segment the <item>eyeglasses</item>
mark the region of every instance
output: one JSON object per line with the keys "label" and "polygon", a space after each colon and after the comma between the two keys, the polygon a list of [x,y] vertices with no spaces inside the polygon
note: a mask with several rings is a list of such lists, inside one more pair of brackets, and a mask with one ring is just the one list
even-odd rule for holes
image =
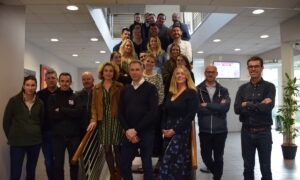
{"label": "eyeglasses", "polygon": [[250,65],[249,64],[248,69],[253,69],[251,68],[257,69],[261,67],[260,65],[252,65],[254,66]]}

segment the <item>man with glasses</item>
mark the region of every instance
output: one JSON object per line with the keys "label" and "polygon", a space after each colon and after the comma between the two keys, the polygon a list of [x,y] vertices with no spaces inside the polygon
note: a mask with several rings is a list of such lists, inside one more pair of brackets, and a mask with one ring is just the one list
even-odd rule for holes
{"label": "man with glasses", "polygon": [[241,137],[242,151],[242,155],[244,162],[244,171],[243,175],[245,180],[254,180],[255,153],[257,148],[259,158],[261,174],[262,174],[262,180],[272,180],[271,163],[272,137],[271,133],[272,119],[272,112],[275,102],[275,86],[270,82],[263,80],[262,76],[263,66],[263,59],[257,56],[253,56],[247,61],[248,71],[251,78],[249,82],[240,86],[235,99],[234,107],[235,113],[240,115],[239,119],[242,123]]}
{"label": "man with glasses", "polygon": [[209,64],[205,69],[205,79],[202,83],[197,86],[200,103],[199,107],[198,112],[199,135],[201,151],[201,155],[204,162],[210,172],[212,172],[214,180],[220,180],[223,173],[223,157],[224,153],[225,143],[227,136],[228,131],[227,126],[227,120],[226,115],[229,110],[230,106],[230,99],[229,95],[228,90],[216,81],[216,78],[218,74],[216,66]]}

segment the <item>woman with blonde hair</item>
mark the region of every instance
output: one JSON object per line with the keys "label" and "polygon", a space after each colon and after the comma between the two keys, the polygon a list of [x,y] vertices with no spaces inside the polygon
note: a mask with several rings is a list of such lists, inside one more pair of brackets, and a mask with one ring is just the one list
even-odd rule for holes
{"label": "woman with blonde hair", "polygon": [[161,47],[161,43],[159,37],[157,36],[151,36],[148,41],[147,46],[147,50],[149,54],[153,54],[156,58],[156,65],[155,72],[161,74],[161,69],[164,64],[167,60],[167,55]]}
{"label": "woman with blonde hair", "polygon": [[122,83],[125,86],[132,83],[130,82],[132,81],[130,76],[121,66],[121,54],[119,52],[115,51],[114,50],[111,54],[110,58],[110,62],[114,63],[119,69],[119,76],[117,80],[117,81]]}
{"label": "woman with blonde hair", "polygon": [[164,138],[164,145],[165,149],[164,156],[162,161],[162,165],[160,166],[159,179],[163,180],[168,179],[180,180],[183,179],[191,179],[191,151],[189,147],[190,138],[191,122],[193,121],[199,105],[198,98],[195,85],[192,80],[191,76],[188,69],[183,66],[178,66],[174,71],[172,77],[168,95],[166,98],[162,122],[162,130]]}
{"label": "woman with blonde hair", "polygon": [[122,129],[120,123],[118,119],[118,106],[120,95],[123,85],[117,81],[119,72],[117,67],[111,62],[107,62],[100,66],[99,71],[98,78],[103,81],[98,84],[93,88],[92,104],[92,118],[87,130],[89,131],[94,129],[98,121],[100,128],[99,130],[100,134],[100,142],[104,147],[106,160],[111,176],[111,180],[117,180],[121,179],[119,167],[120,157],[120,147],[122,135]]}
{"label": "woman with blonde hair", "polygon": [[123,41],[120,47],[119,51],[121,55],[121,68],[122,68],[127,72],[125,73],[129,73],[129,63],[134,60],[138,60],[137,55],[135,51],[133,42],[129,39],[127,39]]}

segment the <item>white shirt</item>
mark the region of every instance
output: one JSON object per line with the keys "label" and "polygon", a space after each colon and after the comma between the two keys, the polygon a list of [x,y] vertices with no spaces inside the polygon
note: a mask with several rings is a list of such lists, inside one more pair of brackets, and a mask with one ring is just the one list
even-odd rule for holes
{"label": "white shirt", "polygon": [[136,85],[133,80],[131,84],[135,90],[139,88],[141,84],[142,85],[143,84],[145,80],[144,79],[143,77]]}
{"label": "white shirt", "polygon": [[[185,57],[186,55],[190,63],[192,62],[192,47],[190,42],[189,41],[181,40],[180,43],[178,43],[180,47],[180,50],[181,54],[185,55]],[[172,44],[170,44],[167,49],[168,55],[168,59],[170,58],[169,56],[170,52],[170,48]]]}

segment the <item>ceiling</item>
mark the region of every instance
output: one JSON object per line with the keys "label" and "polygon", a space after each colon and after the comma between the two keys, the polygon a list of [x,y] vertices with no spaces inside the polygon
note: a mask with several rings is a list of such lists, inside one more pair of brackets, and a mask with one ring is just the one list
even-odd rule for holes
{"label": "ceiling", "polygon": [[[110,7],[132,5],[139,7],[150,3],[146,0],[0,0],[3,4],[12,5],[26,5],[26,40],[38,46],[60,58],[78,67],[89,68],[95,67],[95,60],[106,61],[109,57],[109,50],[87,9],[85,5],[110,6]],[[280,46],[280,23],[295,15],[300,13],[300,0],[294,0],[215,0],[152,0],[150,4],[181,5],[181,11],[216,13],[237,13],[236,17],[219,30],[196,49],[193,49],[194,58],[202,58],[212,54],[230,54],[249,55],[258,54],[276,48]],[[253,15],[251,12],[257,7],[265,8],[265,12],[261,15]],[[66,5],[74,4],[79,6],[79,11],[70,11],[66,10]],[[258,37],[263,34],[271,35],[268,39],[262,39]],[[52,37],[60,38],[60,42],[49,42]],[[90,37],[95,37],[99,38],[99,42],[91,42]],[[216,44],[211,41],[216,38],[220,38],[222,41]],[[102,54],[98,53],[101,49],[108,53]],[[204,51],[204,54],[196,54],[200,50]],[[235,48],[241,48],[239,52],[234,51]],[[74,53],[78,54],[78,57],[71,57]],[[134,11],[131,7],[127,9]],[[200,37],[191,37],[194,38],[202,38]]]}

